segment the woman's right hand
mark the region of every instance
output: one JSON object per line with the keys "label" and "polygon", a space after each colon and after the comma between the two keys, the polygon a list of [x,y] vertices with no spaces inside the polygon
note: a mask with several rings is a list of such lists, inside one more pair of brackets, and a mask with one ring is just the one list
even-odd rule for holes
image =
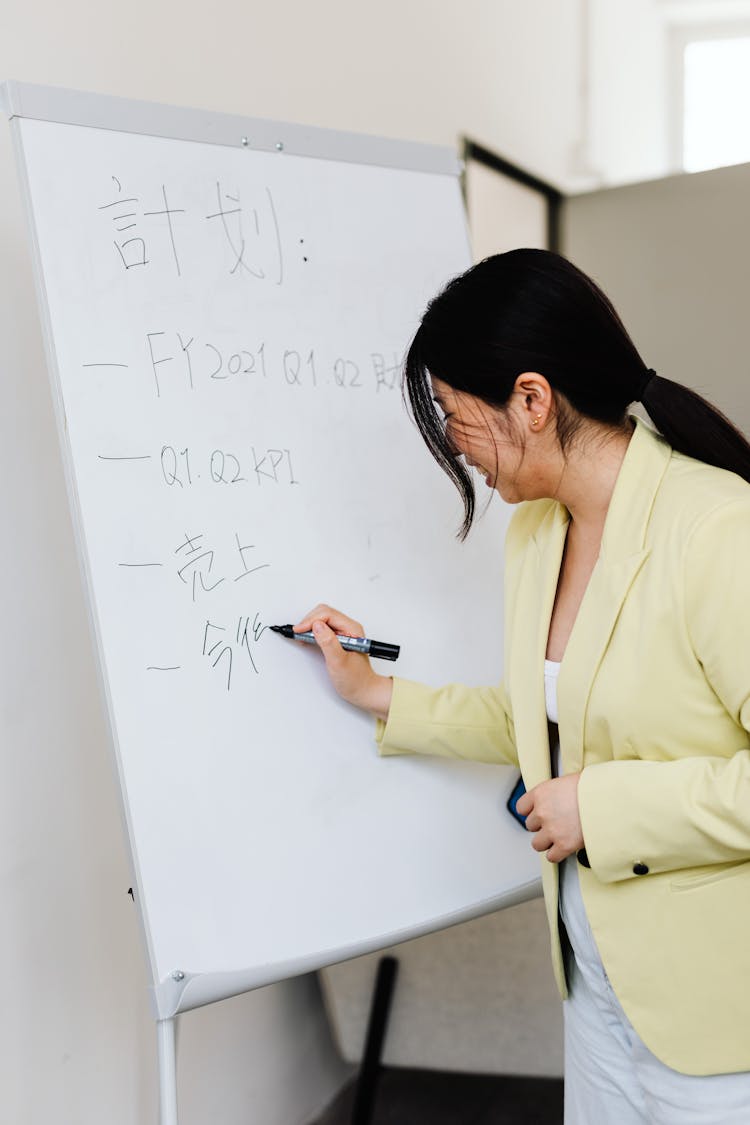
{"label": "woman's right hand", "polygon": [[392,677],[381,676],[374,671],[367,656],[343,650],[337,639],[337,634],[353,637],[362,637],[366,635],[363,626],[358,622],[327,605],[322,604],[317,606],[293,627],[295,632],[312,631],[324,657],[329,677],[336,692],[348,702],[375,715],[383,720],[387,719],[392,693]]}

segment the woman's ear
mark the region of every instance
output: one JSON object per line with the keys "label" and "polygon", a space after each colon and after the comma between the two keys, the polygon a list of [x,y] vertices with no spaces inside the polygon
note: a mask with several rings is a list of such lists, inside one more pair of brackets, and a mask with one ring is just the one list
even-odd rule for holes
{"label": "woman's ear", "polygon": [[520,411],[521,419],[525,429],[532,433],[542,432],[548,423],[553,411],[554,399],[552,388],[544,376],[536,372],[525,372],[517,377],[514,387],[513,398],[516,409]]}

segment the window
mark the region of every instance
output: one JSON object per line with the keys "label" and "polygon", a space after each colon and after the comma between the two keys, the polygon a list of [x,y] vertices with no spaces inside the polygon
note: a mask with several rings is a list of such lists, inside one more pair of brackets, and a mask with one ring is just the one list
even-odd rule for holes
{"label": "window", "polygon": [[683,43],[682,74],[682,165],[686,172],[694,172],[716,167],[750,161],[750,28],[742,35],[693,38]]}

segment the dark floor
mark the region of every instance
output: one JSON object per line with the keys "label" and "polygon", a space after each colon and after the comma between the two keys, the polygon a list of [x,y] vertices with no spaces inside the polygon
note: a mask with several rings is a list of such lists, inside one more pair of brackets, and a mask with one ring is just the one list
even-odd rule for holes
{"label": "dark floor", "polygon": [[[563,1125],[563,1079],[553,1079],[473,1075],[393,1068],[384,1068],[375,1096],[375,1107],[369,1125],[500,1125]],[[341,1092],[335,1101],[313,1125],[350,1125],[356,1085],[352,1083]]]}

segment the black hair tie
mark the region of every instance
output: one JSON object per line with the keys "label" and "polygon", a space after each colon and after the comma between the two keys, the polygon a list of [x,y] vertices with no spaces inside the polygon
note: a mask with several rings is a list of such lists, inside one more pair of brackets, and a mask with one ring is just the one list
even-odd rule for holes
{"label": "black hair tie", "polygon": [[638,402],[643,402],[643,397],[649,385],[656,374],[655,370],[648,368],[645,372],[633,398],[633,401]]}

